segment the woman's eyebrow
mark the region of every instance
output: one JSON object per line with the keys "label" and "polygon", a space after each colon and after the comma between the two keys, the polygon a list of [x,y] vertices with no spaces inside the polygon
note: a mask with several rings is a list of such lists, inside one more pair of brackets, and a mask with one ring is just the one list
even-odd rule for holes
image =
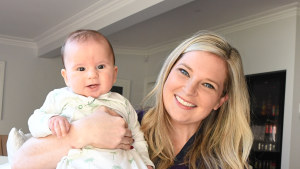
{"label": "woman's eyebrow", "polygon": [[[183,66],[192,72],[193,72],[193,69],[185,63],[181,63],[177,65]],[[213,83],[218,87],[220,87],[219,83],[216,81],[210,78],[205,79],[207,80],[212,83]]]}
{"label": "woman's eyebrow", "polygon": [[178,64],[178,65],[186,67],[188,69],[193,72],[193,69],[191,67],[184,63],[182,63]]}

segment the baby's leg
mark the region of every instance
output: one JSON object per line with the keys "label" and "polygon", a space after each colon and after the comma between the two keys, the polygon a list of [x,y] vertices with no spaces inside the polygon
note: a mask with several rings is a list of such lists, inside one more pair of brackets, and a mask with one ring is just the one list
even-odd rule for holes
{"label": "baby's leg", "polygon": [[102,149],[73,149],[69,151],[68,156],[63,157],[63,158],[58,164],[56,169],[72,169],[76,168],[109,169],[122,169],[120,168],[129,169],[147,169],[147,167],[139,156],[137,152],[135,150],[131,150],[127,151],[118,149],[114,150]]}
{"label": "baby's leg", "polygon": [[8,136],[7,145],[7,150],[9,163],[11,164],[13,160],[14,156],[17,151],[24,143],[27,140],[31,137],[32,137],[31,134],[24,134],[20,129],[18,132],[16,128],[12,128]]}

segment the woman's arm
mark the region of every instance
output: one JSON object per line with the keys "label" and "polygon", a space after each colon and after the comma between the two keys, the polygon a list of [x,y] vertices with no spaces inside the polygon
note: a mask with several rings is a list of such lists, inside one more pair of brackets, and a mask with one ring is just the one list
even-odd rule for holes
{"label": "woman's arm", "polygon": [[131,145],[133,141],[131,131],[127,128],[127,124],[125,122],[120,116],[111,116],[117,114],[109,109],[102,106],[98,111],[83,119],[76,121],[73,123],[67,136],[59,138],[54,136],[50,136],[43,138],[33,138],[24,143],[24,144],[19,150],[16,154],[14,161],[12,165],[12,169],[41,169],[39,168],[47,169],[51,169],[56,168],[57,164],[63,156],[67,155],[68,151],[72,148],[80,148],[87,145],[90,145],[101,148],[113,148],[130,149]]}

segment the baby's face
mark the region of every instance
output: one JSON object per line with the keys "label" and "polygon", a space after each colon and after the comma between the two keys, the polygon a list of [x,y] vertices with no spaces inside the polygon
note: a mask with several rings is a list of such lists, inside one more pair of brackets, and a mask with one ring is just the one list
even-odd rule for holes
{"label": "baby's face", "polygon": [[61,72],[67,86],[68,86],[76,93],[87,97],[90,96],[96,98],[110,91],[113,85],[116,80],[117,74],[117,68],[113,62],[113,55],[106,41],[98,42],[93,40],[89,40],[84,42],[72,42],[66,45],[64,58],[65,68]]}

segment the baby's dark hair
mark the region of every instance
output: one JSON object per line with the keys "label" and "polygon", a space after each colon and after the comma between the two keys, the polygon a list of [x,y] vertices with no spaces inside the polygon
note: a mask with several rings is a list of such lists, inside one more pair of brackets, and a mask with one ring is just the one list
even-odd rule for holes
{"label": "baby's dark hair", "polygon": [[112,53],[113,57],[113,64],[115,64],[115,56],[113,48],[111,44],[107,38],[102,34],[97,31],[93,30],[84,29],[80,29],[80,30],[75,31],[70,34],[69,35],[66,39],[64,44],[63,45],[61,49],[62,62],[64,67],[65,67],[64,60],[65,48],[66,44],[67,44],[74,41],[79,42],[84,42],[88,40],[92,39],[96,41],[100,41],[105,40],[108,44]]}

